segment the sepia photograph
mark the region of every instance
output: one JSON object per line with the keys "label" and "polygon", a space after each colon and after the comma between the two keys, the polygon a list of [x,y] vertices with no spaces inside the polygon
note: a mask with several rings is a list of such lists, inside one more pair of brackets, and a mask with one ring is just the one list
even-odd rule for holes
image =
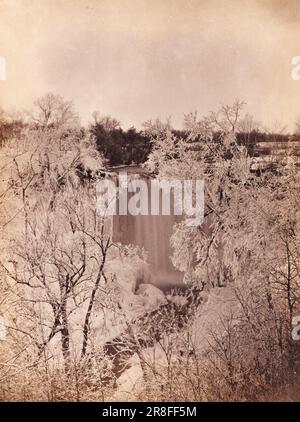
{"label": "sepia photograph", "polygon": [[136,418],[140,416],[200,416],[201,406],[210,403],[300,403],[300,0],[0,0],[0,407],[8,403],[95,403],[98,416]]}

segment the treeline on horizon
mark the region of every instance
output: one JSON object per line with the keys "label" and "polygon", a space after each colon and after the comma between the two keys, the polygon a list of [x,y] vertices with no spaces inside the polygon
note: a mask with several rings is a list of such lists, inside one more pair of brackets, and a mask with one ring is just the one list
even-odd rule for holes
{"label": "treeline on horizon", "polygon": [[[152,143],[146,132],[138,129],[133,126],[126,130],[122,128],[120,122],[111,116],[106,116],[100,117],[97,113],[93,113],[93,122],[89,124],[87,128],[81,130],[87,130],[94,137],[97,149],[105,157],[108,166],[114,166],[136,164],[141,164],[145,162],[152,150]],[[258,151],[257,147],[258,143],[275,143],[300,142],[300,135],[296,134],[291,135],[284,133],[269,133],[256,127],[247,131],[238,131],[236,135],[238,145],[245,145],[251,158],[252,157],[273,152],[267,147]],[[4,145],[7,140],[13,137],[17,139],[24,127],[30,123],[22,116],[17,114],[7,117],[4,111],[0,109],[0,147]],[[172,129],[173,133],[179,138],[186,139],[186,131]],[[218,138],[218,133],[214,135]],[[65,104],[72,104],[65,102]]]}

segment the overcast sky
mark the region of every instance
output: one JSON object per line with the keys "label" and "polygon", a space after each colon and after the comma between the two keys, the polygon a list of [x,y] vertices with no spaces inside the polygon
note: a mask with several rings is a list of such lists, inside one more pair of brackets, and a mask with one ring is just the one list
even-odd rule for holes
{"label": "overcast sky", "polygon": [[300,1],[294,0],[121,0],[0,0],[0,55],[5,57],[7,65],[7,81],[0,81],[0,106],[5,107],[30,107],[35,98],[49,91],[60,94],[73,101],[84,122],[88,120],[95,109],[104,114],[110,114],[119,119],[125,128],[133,124],[140,127],[142,122],[150,118],[171,116],[175,126],[180,127],[184,113],[196,110],[201,114],[217,108],[220,103],[229,103],[237,98],[247,101],[247,110],[269,126],[276,120],[288,124],[291,129],[300,111],[300,81],[294,81],[291,76],[291,61],[293,56],[300,56]]}

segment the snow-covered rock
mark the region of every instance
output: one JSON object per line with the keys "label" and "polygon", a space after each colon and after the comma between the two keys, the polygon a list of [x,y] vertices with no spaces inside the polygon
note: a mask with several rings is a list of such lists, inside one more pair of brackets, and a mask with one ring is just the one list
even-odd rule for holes
{"label": "snow-covered rock", "polygon": [[158,288],[151,284],[140,284],[136,293],[144,299],[144,303],[146,311],[147,310],[151,310],[155,309],[163,304],[167,303],[167,300],[163,292]]}

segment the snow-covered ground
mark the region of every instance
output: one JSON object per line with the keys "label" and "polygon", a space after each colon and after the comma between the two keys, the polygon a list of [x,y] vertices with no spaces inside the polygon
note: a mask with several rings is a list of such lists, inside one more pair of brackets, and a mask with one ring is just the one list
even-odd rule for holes
{"label": "snow-covered ground", "polygon": [[[194,341],[198,351],[203,351],[207,348],[211,330],[222,334],[224,328],[221,322],[233,314],[238,311],[238,304],[235,296],[233,287],[230,285],[226,287],[215,288],[207,292],[202,293],[203,302],[200,306],[199,312],[192,324],[191,330],[194,334]],[[117,382],[118,388],[109,400],[113,401],[134,401],[140,399],[139,395],[143,383],[142,376],[143,376],[137,355],[134,355],[129,361],[130,366],[119,378]],[[156,361],[159,357],[161,352],[159,346],[155,346]],[[153,354],[153,348],[146,350],[146,353]]]}

